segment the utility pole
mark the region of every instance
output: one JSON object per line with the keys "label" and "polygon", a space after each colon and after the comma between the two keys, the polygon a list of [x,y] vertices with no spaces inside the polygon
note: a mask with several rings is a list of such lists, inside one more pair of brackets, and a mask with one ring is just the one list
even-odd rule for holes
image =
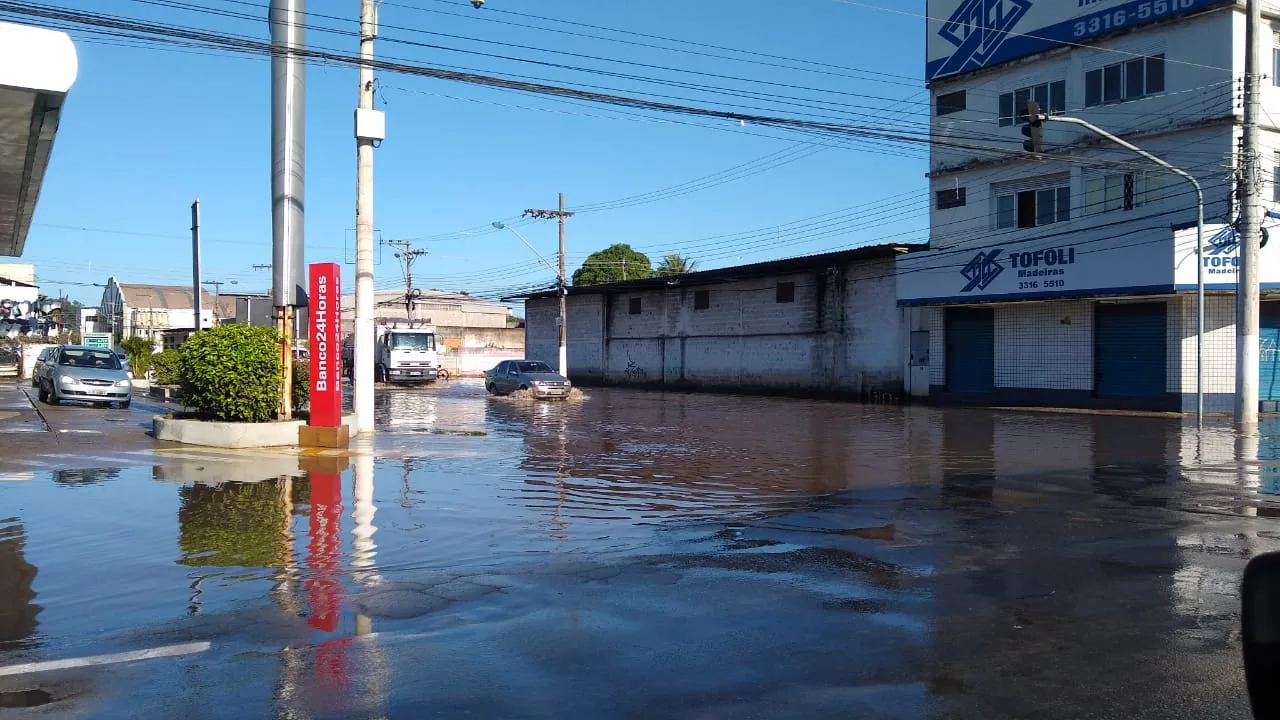
{"label": "utility pole", "polygon": [[1237,298],[1236,377],[1235,418],[1238,429],[1252,431],[1257,428],[1259,408],[1260,315],[1259,264],[1262,212],[1259,182],[1261,66],[1258,61],[1258,37],[1261,26],[1261,0],[1247,0],[1244,87],[1243,144],[1240,161],[1242,214],[1240,237],[1240,263]]}
{"label": "utility pole", "polygon": [[558,210],[529,209],[524,212],[523,216],[544,219],[557,218],[559,227],[559,254],[557,292],[559,301],[559,373],[567,378],[568,374],[567,355],[567,291],[565,245],[565,220],[575,214],[565,210],[564,193],[559,193]]}
{"label": "utility pole", "polygon": [[405,302],[407,318],[411,325],[415,322],[414,312],[416,299],[420,296],[420,292],[413,287],[412,265],[420,257],[427,255],[428,251],[420,249],[414,249],[410,241],[385,241],[384,244],[400,249],[394,255],[401,262],[405,281]]}
{"label": "utility pole", "polygon": [[198,197],[191,206],[192,226],[191,224],[192,242],[193,274],[193,301],[194,317],[193,328],[197,333],[202,330],[201,268],[200,227],[200,202]]}
{"label": "utility pole", "polygon": [[354,380],[353,403],[356,416],[356,428],[359,433],[373,432],[374,427],[374,249],[374,213],[373,164],[375,143],[385,138],[385,118],[381,112],[374,110],[374,75],[373,71],[374,41],[377,34],[377,12],[375,0],[360,0],[360,43],[359,96],[355,130],[357,151],[356,212],[356,296],[353,376]]}

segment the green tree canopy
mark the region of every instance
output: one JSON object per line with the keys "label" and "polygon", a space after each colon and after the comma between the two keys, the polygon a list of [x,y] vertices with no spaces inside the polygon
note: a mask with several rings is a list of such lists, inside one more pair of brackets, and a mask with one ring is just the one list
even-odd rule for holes
{"label": "green tree canopy", "polygon": [[631,248],[628,244],[615,244],[603,250],[591,254],[579,269],[574,272],[572,278],[573,285],[578,286],[593,285],[623,280],[648,278],[654,275],[649,257]]}
{"label": "green tree canopy", "polygon": [[697,262],[689,257],[676,254],[664,256],[655,273],[658,276],[667,276],[676,275],[694,272],[697,267]]}

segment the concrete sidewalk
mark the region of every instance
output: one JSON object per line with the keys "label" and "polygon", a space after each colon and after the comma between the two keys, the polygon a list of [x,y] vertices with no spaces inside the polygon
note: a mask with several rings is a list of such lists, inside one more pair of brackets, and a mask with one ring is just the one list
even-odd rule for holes
{"label": "concrete sidewalk", "polygon": [[47,426],[26,392],[18,385],[0,384],[0,434],[19,433],[41,433],[49,431]]}

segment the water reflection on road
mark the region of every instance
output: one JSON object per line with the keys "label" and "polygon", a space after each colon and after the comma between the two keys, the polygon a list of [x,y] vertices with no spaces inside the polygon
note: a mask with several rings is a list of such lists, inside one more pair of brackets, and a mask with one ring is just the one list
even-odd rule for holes
{"label": "water reflection on road", "polygon": [[0,485],[0,666],[197,640],[214,643],[206,657],[20,681],[0,678],[0,693],[40,687],[74,714],[196,714],[377,717],[388,714],[496,717],[1024,717],[1028,716],[1243,717],[1235,636],[1237,579],[1247,557],[1280,546],[1275,468],[1280,467],[1280,429],[1268,423],[1261,438],[1243,441],[1224,428],[1197,436],[1178,418],[887,407],[779,399],[589,390],[581,403],[541,403],[489,398],[476,383],[379,393],[377,446],[344,459],[313,459],[282,475],[277,462],[235,464],[243,482],[198,483],[179,475],[217,476],[201,464],[58,471]]}

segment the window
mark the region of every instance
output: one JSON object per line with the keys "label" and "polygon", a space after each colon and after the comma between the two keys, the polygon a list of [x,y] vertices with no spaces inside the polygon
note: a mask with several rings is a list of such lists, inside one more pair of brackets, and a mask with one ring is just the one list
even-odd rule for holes
{"label": "window", "polygon": [[776,287],[776,303],[789,303],[794,301],[795,293],[795,282],[779,282]]}
{"label": "window", "polygon": [[1085,181],[1085,192],[1084,213],[1091,214],[1121,210],[1130,210],[1159,202],[1163,195],[1164,176],[1156,173],[1137,172],[1135,173],[1116,173],[1087,177]]}
{"label": "window", "polygon": [[629,314],[634,315],[638,315],[642,313],[642,298],[629,298]]}
{"label": "window", "polygon": [[1060,186],[1001,194],[996,190],[996,224],[998,229],[1013,228],[1030,228],[1060,222],[1064,222],[1070,219],[1070,186]]}
{"label": "window", "polygon": [[1002,94],[999,99],[1000,107],[999,125],[1003,127],[1027,123],[1027,103],[1034,100],[1045,114],[1060,114],[1066,112],[1066,81],[1056,81],[1019,89],[1009,93]]}
{"label": "window", "polygon": [[966,91],[962,90],[943,95],[939,95],[936,100],[936,115],[942,116],[966,110],[967,106],[967,100]]}
{"label": "window", "polygon": [[1280,33],[1275,33],[1273,36],[1273,74],[1272,72],[1273,85],[1280,86]]}
{"label": "window", "polygon": [[950,190],[940,190],[936,192],[936,205],[939,210],[966,206],[966,188],[962,187],[958,187]]}
{"label": "window", "polygon": [[1273,176],[1273,200],[1280,203],[1280,152],[1276,152],[1274,157]]}
{"label": "window", "polygon": [[694,310],[702,310],[709,309],[710,305],[709,298],[709,290],[699,290],[694,292]]}
{"label": "window", "polygon": [[1085,76],[1085,106],[1090,107],[1127,101],[1163,92],[1165,88],[1165,58],[1162,54],[1117,63],[1087,72]]}

